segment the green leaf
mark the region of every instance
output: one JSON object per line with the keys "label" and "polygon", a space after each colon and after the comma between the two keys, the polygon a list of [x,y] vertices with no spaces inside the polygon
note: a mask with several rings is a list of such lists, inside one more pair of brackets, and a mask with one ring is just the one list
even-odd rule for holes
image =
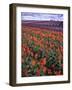
{"label": "green leaf", "polygon": [[39,66],[37,63],[33,68],[33,71],[35,74]]}
{"label": "green leaf", "polygon": [[43,49],[42,54],[42,59],[45,55],[45,51]]}
{"label": "green leaf", "polygon": [[61,44],[61,46],[63,46],[63,42],[59,44]]}
{"label": "green leaf", "polygon": [[56,57],[49,57],[49,58],[46,63],[46,65],[49,69],[50,68],[52,64],[56,64],[56,60],[57,62]]}
{"label": "green leaf", "polygon": [[36,35],[37,39],[41,38],[40,37],[40,35]]}
{"label": "green leaf", "polygon": [[37,68],[34,68],[33,71],[35,74],[37,70]]}
{"label": "green leaf", "polygon": [[30,34],[33,36],[35,36],[35,34],[33,33]]}
{"label": "green leaf", "polygon": [[56,44],[59,44],[59,41],[58,40],[54,40],[55,45]]}
{"label": "green leaf", "polygon": [[47,32],[42,32],[45,34],[47,34]]}
{"label": "green leaf", "polygon": [[28,65],[32,64],[31,63],[32,57],[28,56],[27,56],[25,60],[25,64]]}
{"label": "green leaf", "polygon": [[23,70],[25,67],[26,69],[26,64],[24,62],[22,65]]}
{"label": "green leaf", "polygon": [[56,70],[61,70],[61,66],[58,62],[55,67]]}
{"label": "green leaf", "polygon": [[49,62],[47,61],[46,65],[48,68],[51,67],[52,63],[51,61]]}
{"label": "green leaf", "polygon": [[32,40],[31,45],[34,45],[34,41],[33,42]]}
{"label": "green leaf", "polygon": [[40,70],[40,75],[43,76],[44,74],[43,70]]}
{"label": "green leaf", "polygon": [[47,40],[49,41],[53,40],[52,39],[48,37]]}
{"label": "green leaf", "polygon": [[47,41],[49,39],[46,37],[45,36],[44,41]]}
{"label": "green leaf", "polygon": [[52,49],[52,50],[49,51],[48,56],[48,57],[52,57],[50,56],[55,57],[56,55],[56,51]]}
{"label": "green leaf", "polygon": [[38,52],[38,51],[40,48],[40,46],[36,46],[36,47],[32,49],[36,52]]}

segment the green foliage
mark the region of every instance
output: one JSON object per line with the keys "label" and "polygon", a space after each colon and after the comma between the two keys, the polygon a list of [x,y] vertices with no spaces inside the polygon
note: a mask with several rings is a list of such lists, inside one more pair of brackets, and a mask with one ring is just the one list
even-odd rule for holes
{"label": "green foliage", "polygon": [[30,65],[31,63],[32,57],[28,56],[28,58],[27,56],[24,63],[27,65]]}
{"label": "green foliage", "polygon": [[46,37],[45,36],[44,41],[47,41],[49,39]]}
{"label": "green foliage", "polygon": [[25,67],[26,69],[26,64],[24,62],[22,65],[23,70]]}
{"label": "green foliage", "polygon": [[51,60],[47,61],[46,65],[49,69],[51,66],[52,65],[56,63],[56,62],[52,57]]}
{"label": "green foliage", "polygon": [[58,45],[61,43],[57,40],[54,40],[54,43]]}
{"label": "green foliage", "polygon": [[35,36],[35,35],[32,31],[31,36]]}
{"label": "green foliage", "polygon": [[59,44],[61,45],[62,46],[63,46],[63,42]]}
{"label": "green foliage", "polygon": [[47,39],[49,41],[47,42],[52,41],[52,39],[48,37]]}
{"label": "green foliage", "polygon": [[28,45],[29,47],[33,47],[34,43],[35,45],[34,41],[31,41]]}
{"label": "green foliage", "polygon": [[33,73],[37,73],[36,72],[39,66],[37,63],[33,68]]}
{"label": "green foliage", "polygon": [[56,56],[56,52],[53,50],[51,50],[48,54],[48,59],[46,65],[47,67],[51,67],[52,64],[56,64],[57,63]]}
{"label": "green foliage", "polygon": [[50,56],[55,57],[56,55],[56,51],[55,51],[52,49],[51,49],[48,54],[48,57],[52,57]]}
{"label": "green foliage", "polygon": [[55,67],[56,70],[61,70],[61,64],[57,62],[56,66]]}
{"label": "green foliage", "polygon": [[38,52],[40,48],[40,46],[37,46],[33,48],[34,52]]}
{"label": "green foliage", "polygon": [[37,39],[40,39],[40,35],[36,35]]}
{"label": "green foliage", "polygon": [[43,50],[42,53],[42,59],[45,55],[45,50]]}
{"label": "green foliage", "polygon": [[43,70],[41,68],[40,73],[40,75],[43,76],[44,74]]}

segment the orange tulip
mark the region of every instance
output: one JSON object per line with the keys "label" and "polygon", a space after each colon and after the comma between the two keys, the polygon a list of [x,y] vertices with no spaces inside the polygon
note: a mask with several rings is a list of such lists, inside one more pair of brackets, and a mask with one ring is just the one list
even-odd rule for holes
{"label": "orange tulip", "polygon": [[32,65],[33,67],[36,63],[36,60],[32,60]]}

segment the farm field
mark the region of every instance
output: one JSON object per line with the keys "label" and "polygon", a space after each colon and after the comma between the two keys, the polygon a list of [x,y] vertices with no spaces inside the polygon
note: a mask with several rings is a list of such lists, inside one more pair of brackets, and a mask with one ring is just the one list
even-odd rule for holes
{"label": "farm field", "polygon": [[38,76],[46,76],[59,75],[63,75],[63,27],[62,22],[51,21],[49,22],[50,21],[47,22],[43,21],[45,22],[40,21],[42,22],[38,21],[40,22],[36,21],[38,22],[29,21],[25,21],[27,22],[23,22],[22,25],[22,39],[21,48],[22,46],[21,50],[22,54],[21,53],[22,57],[21,55],[22,62],[21,60],[22,66],[21,65],[22,69],[22,77]]}

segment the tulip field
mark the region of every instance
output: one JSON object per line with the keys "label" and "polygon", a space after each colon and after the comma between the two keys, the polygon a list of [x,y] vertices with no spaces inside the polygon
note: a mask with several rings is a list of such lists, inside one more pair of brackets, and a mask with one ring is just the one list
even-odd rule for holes
{"label": "tulip field", "polygon": [[22,36],[21,43],[21,76],[24,77],[42,76],[50,76],[59,75],[63,75],[63,32],[62,28],[60,31],[59,28],[56,28],[56,30],[52,28],[43,28],[43,24],[42,23],[42,27],[36,26],[38,27],[34,26],[30,26],[24,25],[22,23],[22,29],[21,33],[22,31],[21,36]]}

